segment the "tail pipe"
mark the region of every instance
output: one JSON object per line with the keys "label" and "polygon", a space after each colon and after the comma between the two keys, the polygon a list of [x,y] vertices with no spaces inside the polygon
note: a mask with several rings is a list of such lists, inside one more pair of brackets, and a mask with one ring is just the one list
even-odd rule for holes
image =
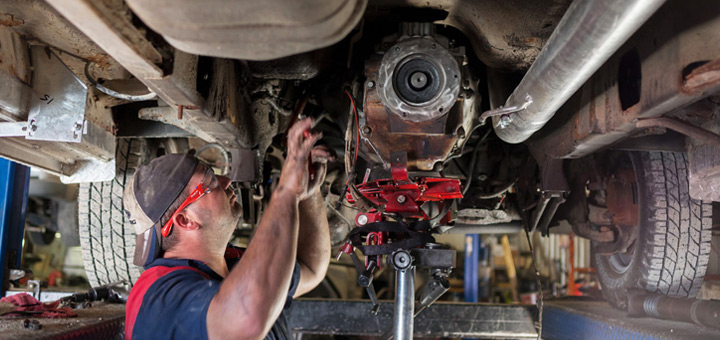
{"label": "tail pipe", "polygon": [[680,321],[692,323],[715,329],[720,329],[720,301],[688,299],[689,298],[679,298],[644,292],[629,292],[628,297],[628,314],[631,316],[648,316],[663,319]]}
{"label": "tail pipe", "polygon": [[493,126],[496,133],[503,141],[514,144],[522,143],[547,123],[555,113],[619,48],[666,0],[619,0],[589,1],[575,0],[570,6],[539,55],[517,87],[506,102],[504,108],[515,108],[512,113],[495,114],[489,111],[484,117],[492,116]]}

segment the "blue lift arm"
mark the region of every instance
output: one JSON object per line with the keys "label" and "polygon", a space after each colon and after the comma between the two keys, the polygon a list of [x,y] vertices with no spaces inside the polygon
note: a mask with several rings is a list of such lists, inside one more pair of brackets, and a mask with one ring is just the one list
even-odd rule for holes
{"label": "blue lift arm", "polygon": [[21,264],[22,250],[22,244],[27,206],[28,192],[30,173],[30,168],[0,157],[0,278],[2,278],[2,284],[0,290],[0,296],[4,296],[7,288],[8,288],[9,268],[20,268]]}

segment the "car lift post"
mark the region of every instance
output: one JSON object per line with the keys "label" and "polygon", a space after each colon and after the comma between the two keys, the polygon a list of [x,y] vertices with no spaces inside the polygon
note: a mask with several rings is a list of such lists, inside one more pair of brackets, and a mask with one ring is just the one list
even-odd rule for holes
{"label": "car lift post", "polygon": [[14,268],[20,268],[21,264],[22,246],[24,231],[25,217],[26,213],[30,172],[30,168],[16,163],[0,157],[0,276],[2,279],[2,285],[0,289],[0,297],[5,295],[10,275],[9,269]]}
{"label": "car lift post", "polygon": [[465,238],[464,265],[464,302],[479,302],[479,270],[480,254],[481,236],[478,234],[467,234]]}

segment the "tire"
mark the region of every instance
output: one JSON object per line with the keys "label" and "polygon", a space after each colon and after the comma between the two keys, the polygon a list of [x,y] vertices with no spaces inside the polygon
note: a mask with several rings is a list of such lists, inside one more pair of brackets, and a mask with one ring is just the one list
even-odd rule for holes
{"label": "tire", "polygon": [[595,255],[594,260],[604,297],[616,308],[626,309],[628,289],[640,289],[669,296],[694,297],[699,293],[708,264],[711,247],[712,208],[710,202],[697,201],[690,198],[688,180],[688,162],[686,153],[666,152],[628,152],[635,175],[639,213],[637,238],[626,253],[609,255]]}
{"label": "tire", "polygon": [[133,264],[133,256],[135,248],[135,235],[133,226],[124,218],[122,196],[126,184],[132,177],[137,167],[150,161],[151,153],[146,140],[142,139],[118,139],[116,153],[116,176],[114,180],[105,182],[84,183],[80,185],[78,200],[78,216],[80,241],[85,269],[90,283],[93,287],[120,281],[135,282],[141,273],[141,268]]}

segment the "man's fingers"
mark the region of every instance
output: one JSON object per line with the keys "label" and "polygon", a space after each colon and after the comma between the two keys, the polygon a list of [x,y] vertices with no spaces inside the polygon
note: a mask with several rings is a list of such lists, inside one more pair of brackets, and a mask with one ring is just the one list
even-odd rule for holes
{"label": "man's fingers", "polygon": [[307,155],[309,157],[313,148],[314,144],[320,139],[322,138],[322,133],[320,132],[309,132],[303,141],[302,146],[303,144],[303,154]]}
{"label": "man's fingers", "polygon": [[298,143],[298,144],[304,140],[306,131],[310,131],[312,124],[312,118],[305,118],[294,123],[288,131],[288,140],[290,145],[290,141],[294,141]]}
{"label": "man's fingers", "polygon": [[311,157],[313,162],[321,162],[325,163],[329,161],[334,161],[336,157],[335,157],[333,153],[325,148],[315,147],[311,152]]}

